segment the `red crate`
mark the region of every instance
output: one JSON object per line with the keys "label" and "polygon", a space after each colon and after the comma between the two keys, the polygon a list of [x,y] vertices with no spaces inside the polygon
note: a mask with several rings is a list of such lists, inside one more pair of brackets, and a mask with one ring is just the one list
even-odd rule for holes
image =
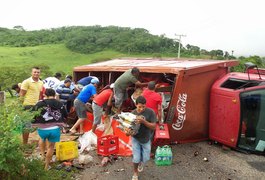
{"label": "red crate", "polygon": [[109,155],[118,153],[119,149],[119,141],[118,136],[110,135],[105,135],[107,136],[103,136],[99,138],[98,137],[97,144],[97,154],[105,156],[107,156]]}
{"label": "red crate", "polygon": [[169,132],[167,124],[156,124],[155,137],[154,135],[153,145],[155,146],[159,146],[168,145],[170,143],[170,139]]}

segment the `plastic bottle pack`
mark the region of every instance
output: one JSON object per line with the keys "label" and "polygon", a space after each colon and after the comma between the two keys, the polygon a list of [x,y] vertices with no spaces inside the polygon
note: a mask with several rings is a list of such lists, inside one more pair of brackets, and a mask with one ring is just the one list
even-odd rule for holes
{"label": "plastic bottle pack", "polygon": [[172,164],[173,154],[172,156],[172,151],[170,146],[165,145],[165,146],[162,147],[158,146],[156,150],[155,157],[155,164],[159,166],[165,166],[170,165]]}

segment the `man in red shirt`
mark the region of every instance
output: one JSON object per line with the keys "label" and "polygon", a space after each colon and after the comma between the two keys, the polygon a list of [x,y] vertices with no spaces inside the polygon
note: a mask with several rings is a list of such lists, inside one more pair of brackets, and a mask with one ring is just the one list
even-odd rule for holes
{"label": "man in red shirt", "polygon": [[[100,124],[101,120],[101,118],[103,111],[103,106],[106,102],[108,107],[112,105],[112,98],[114,93],[113,92],[114,84],[111,84],[109,89],[106,89],[104,90],[99,94],[95,97],[92,103],[92,107],[93,111],[94,120],[92,128],[92,132],[94,133],[98,124]],[[107,114],[106,112],[105,114]]]}
{"label": "man in red shirt", "polygon": [[161,121],[162,109],[162,98],[160,94],[156,92],[155,91],[155,83],[156,82],[152,81],[148,83],[148,88],[145,89],[142,94],[146,99],[146,107],[153,109],[157,116],[158,121],[162,122]]}

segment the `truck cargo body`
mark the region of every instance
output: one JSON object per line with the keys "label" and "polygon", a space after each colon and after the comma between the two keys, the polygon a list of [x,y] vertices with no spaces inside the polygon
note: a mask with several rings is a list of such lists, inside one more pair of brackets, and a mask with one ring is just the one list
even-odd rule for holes
{"label": "truck cargo body", "polygon": [[[139,68],[141,73],[139,79],[142,82],[156,81],[158,85],[156,91],[161,93],[164,98],[163,104],[164,112],[164,117],[165,123],[168,123],[170,135],[170,141],[177,143],[194,142],[209,139],[209,105],[211,88],[214,82],[221,77],[225,76],[229,71],[229,67],[238,65],[238,61],[231,60],[227,61],[212,60],[170,59],[128,59],[117,59],[81,66],[74,68],[74,79],[76,82],[80,79],[86,76],[94,76],[98,77],[104,86],[115,82],[116,79],[125,71],[134,67]],[[128,107],[128,111],[133,110]],[[132,92],[129,92],[129,98]]]}

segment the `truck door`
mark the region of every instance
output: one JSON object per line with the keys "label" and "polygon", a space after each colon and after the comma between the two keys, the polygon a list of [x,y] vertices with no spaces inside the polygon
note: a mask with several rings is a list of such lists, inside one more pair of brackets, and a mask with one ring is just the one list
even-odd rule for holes
{"label": "truck door", "polygon": [[238,143],[238,147],[252,151],[264,152],[265,146],[265,90],[263,89],[257,89],[259,90],[255,90],[244,92],[240,94],[241,110],[241,127],[239,139]]}

